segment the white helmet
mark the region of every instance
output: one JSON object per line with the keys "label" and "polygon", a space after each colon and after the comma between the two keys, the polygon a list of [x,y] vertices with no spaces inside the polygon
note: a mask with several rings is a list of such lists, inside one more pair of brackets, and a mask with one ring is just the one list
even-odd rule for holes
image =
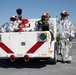
{"label": "white helmet", "polygon": [[19,18],[15,15],[13,15],[10,17],[18,19]]}
{"label": "white helmet", "polygon": [[46,16],[50,18],[50,15],[46,12],[42,14],[42,18],[44,16]]}
{"label": "white helmet", "polygon": [[60,15],[63,16],[69,16],[69,15],[68,11],[65,10],[61,12]]}
{"label": "white helmet", "polygon": [[10,19],[11,21],[15,21],[18,20],[18,17],[15,15],[11,16]]}

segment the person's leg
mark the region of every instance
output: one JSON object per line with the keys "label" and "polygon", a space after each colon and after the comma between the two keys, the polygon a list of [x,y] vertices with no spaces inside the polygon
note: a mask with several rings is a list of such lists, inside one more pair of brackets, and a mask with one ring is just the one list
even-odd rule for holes
{"label": "person's leg", "polygon": [[66,48],[67,52],[67,57],[66,61],[67,63],[71,63],[72,59],[72,51],[71,50],[72,44],[73,43],[69,42]]}
{"label": "person's leg", "polygon": [[62,49],[61,47],[62,56],[61,57],[62,63],[65,63],[66,59],[65,55],[66,57],[66,53],[65,44],[64,38],[62,41],[61,39]]}

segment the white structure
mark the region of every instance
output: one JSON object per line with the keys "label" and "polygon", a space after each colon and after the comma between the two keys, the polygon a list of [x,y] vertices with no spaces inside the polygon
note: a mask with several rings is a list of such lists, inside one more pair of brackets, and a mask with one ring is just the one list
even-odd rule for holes
{"label": "white structure", "polygon": [[[51,40],[51,36],[49,31],[38,31],[24,32],[15,32],[11,33],[13,32],[7,33],[0,33],[0,58],[8,58],[12,61],[10,62],[14,62],[16,58],[22,58],[20,57],[24,58],[24,61],[28,62],[29,60],[29,58],[46,58],[50,61],[49,59],[51,59],[53,63],[57,64],[56,63],[57,59],[57,54],[55,46],[56,44],[56,18],[52,19],[50,19],[50,21],[54,26],[54,36],[55,38],[52,42]],[[34,29],[35,21],[40,20],[38,19],[30,19],[30,23],[31,25],[29,29],[33,29],[32,30]]]}

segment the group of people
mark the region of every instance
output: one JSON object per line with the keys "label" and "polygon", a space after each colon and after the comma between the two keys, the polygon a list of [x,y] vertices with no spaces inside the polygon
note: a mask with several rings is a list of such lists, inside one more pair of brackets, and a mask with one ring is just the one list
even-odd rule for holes
{"label": "group of people", "polygon": [[[61,18],[60,19],[56,19],[56,23],[57,31],[56,29],[57,34],[56,32],[57,37],[56,35],[58,46],[59,47],[61,48],[58,48],[59,52],[58,50],[58,54],[60,54],[62,58],[62,62],[65,63],[66,62],[71,63],[72,57],[72,55],[70,53],[72,46],[71,42],[74,38],[75,34],[74,36],[74,28],[72,22],[68,19],[69,13],[65,10],[60,13]],[[28,19],[24,20],[19,19],[21,20],[19,20],[18,16],[12,16],[10,19],[10,21],[1,26],[0,31],[3,32],[12,32],[22,31],[24,30],[20,29],[20,26],[21,28],[23,23],[28,24],[29,22],[29,20]],[[41,16],[41,20],[37,21],[36,20],[34,31],[50,31],[51,35],[53,39],[52,40],[54,39],[53,32],[53,30],[49,22],[50,17],[49,13],[45,12],[47,13],[43,13]],[[24,21],[28,20],[27,21],[27,22]],[[24,27],[26,27],[25,25]]]}
{"label": "group of people", "polygon": [[[56,35],[57,40],[56,38],[57,42],[57,52],[60,56],[61,54],[62,61],[63,63],[68,62],[66,63],[71,63],[72,57],[72,50],[71,52],[72,45],[71,41],[73,40],[75,36],[74,31],[74,27],[72,23],[68,18],[69,14],[68,11],[65,10],[60,13],[61,18],[59,20],[57,17],[56,24],[57,30],[55,31],[57,32]],[[35,30],[38,31],[49,31],[53,33],[53,30],[49,22],[50,15],[47,13],[43,13],[41,17],[41,20],[37,21],[35,25]],[[54,40],[54,37],[52,33],[51,35]]]}
{"label": "group of people", "polygon": [[9,22],[8,22],[4,24],[0,27],[0,32],[23,32],[27,30],[25,29],[30,27],[30,25],[29,20],[26,18],[22,18],[21,14],[22,16],[22,9],[17,9],[16,11],[18,15],[19,16],[13,15],[11,16]]}

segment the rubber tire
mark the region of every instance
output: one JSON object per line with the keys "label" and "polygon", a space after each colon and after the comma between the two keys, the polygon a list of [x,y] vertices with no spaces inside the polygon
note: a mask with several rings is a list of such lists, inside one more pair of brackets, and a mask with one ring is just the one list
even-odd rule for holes
{"label": "rubber tire", "polygon": [[57,51],[55,49],[54,54],[54,58],[52,60],[53,64],[56,64],[57,62]]}

